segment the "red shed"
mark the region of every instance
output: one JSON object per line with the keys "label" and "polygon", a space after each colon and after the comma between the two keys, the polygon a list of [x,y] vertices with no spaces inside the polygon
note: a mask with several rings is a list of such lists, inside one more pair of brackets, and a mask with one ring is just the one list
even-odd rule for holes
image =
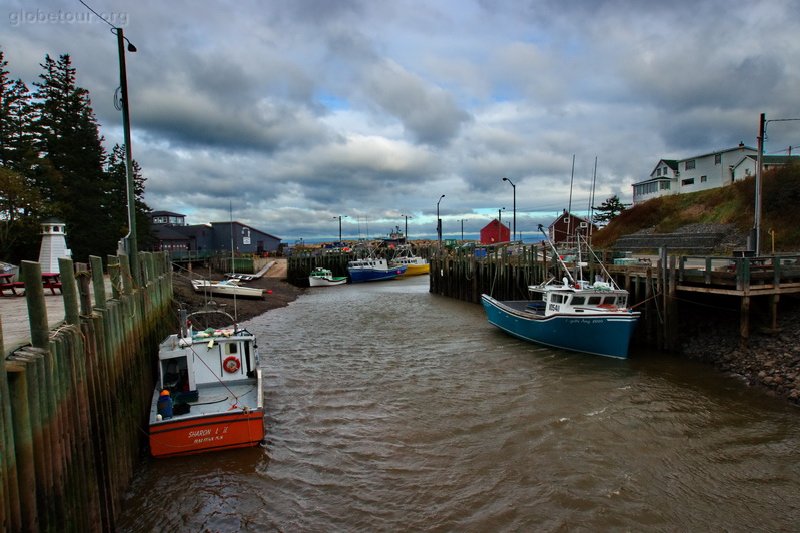
{"label": "red shed", "polygon": [[565,209],[548,227],[548,235],[551,241],[555,244],[569,243],[574,241],[575,235],[580,232],[582,235],[587,236],[597,230],[596,226],[587,221],[587,219],[573,214],[569,215]]}
{"label": "red shed", "polygon": [[495,219],[480,230],[480,244],[493,244],[501,242],[510,242],[510,228]]}

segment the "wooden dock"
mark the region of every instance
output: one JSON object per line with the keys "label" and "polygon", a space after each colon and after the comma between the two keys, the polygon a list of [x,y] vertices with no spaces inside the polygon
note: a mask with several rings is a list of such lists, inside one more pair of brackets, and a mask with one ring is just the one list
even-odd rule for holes
{"label": "wooden dock", "polygon": [[[64,319],[53,330],[48,315],[39,263],[25,261],[21,264],[30,330],[27,343],[14,343],[8,353],[0,334],[0,348],[4,356],[0,374],[0,531],[113,531],[115,518],[141,454],[143,425],[153,392],[153,356],[171,321],[172,286],[170,262],[165,254],[140,253],[138,258],[142,279],[138,287],[133,282],[127,256],[109,257],[107,274],[99,257],[91,257],[91,271],[84,265],[74,265],[71,259],[59,258]],[[111,294],[106,294],[106,276],[110,279]],[[17,320],[21,317],[1,317],[5,320]]]}
{"label": "wooden dock", "polygon": [[[755,257],[684,256],[670,255],[664,247],[655,262],[618,265],[607,265],[607,270],[619,286],[630,292],[629,303],[642,312],[642,322],[636,333],[637,342],[668,351],[677,348],[680,340],[679,321],[682,305],[699,302],[699,294],[719,307],[730,307],[732,301],[737,303],[740,337],[744,343],[750,337],[753,305],[769,311],[770,323],[762,326],[776,330],[780,295],[800,295],[800,254]],[[528,286],[540,283],[551,275],[555,259],[547,250],[538,245],[509,245],[490,248],[485,257],[478,257],[469,250],[444,251],[431,257],[431,292],[479,304],[482,292],[500,299],[528,299]],[[600,270],[599,264],[590,260],[587,266],[591,280]]]}

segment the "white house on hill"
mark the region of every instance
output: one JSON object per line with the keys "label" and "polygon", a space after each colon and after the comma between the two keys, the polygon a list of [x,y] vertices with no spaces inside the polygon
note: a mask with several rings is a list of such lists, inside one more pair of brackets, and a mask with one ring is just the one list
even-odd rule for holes
{"label": "white house on hill", "polygon": [[649,178],[633,184],[633,204],[638,203],[661,196],[694,192],[721,187],[732,183],[735,178],[734,169],[745,157],[757,155],[757,150],[740,143],[738,147],[728,149],[695,156],[679,160],[660,160],[651,173]]}
{"label": "white house on hill", "polygon": [[[756,171],[757,155],[747,155],[740,160],[733,168],[734,181],[739,181],[755,175]],[[762,162],[762,168],[764,172],[779,167],[787,165],[791,162],[800,160],[799,156],[787,156],[765,155]]]}

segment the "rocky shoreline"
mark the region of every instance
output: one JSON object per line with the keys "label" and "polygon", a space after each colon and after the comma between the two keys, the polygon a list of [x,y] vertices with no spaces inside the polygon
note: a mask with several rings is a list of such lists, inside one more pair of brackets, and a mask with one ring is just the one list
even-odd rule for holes
{"label": "rocky shoreline", "polygon": [[738,328],[738,323],[730,318],[726,320],[716,319],[711,324],[708,316],[700,323],[695,322],[694,333],[686,338],[681,348],[681,355],[710,364],[722,372],[740,377],[750,386],[762,389],[769,395],[784,398],[795,404],[800,404],[800,301],[787,298],[778,311],[778,331],[753,330],[747,345],[741,345]]}

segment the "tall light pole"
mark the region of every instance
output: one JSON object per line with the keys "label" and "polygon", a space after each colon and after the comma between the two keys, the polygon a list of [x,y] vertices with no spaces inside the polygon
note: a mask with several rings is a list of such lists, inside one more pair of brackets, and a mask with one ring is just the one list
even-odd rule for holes
{"label": "tall light pole", "polygon": [[405,240],[407,244],[408,242],[408,220],[409,218],[413,218],[413,216],[407,215],[400,215],[405,218]]}
{"label": "tall light pole", "polygon": [[442,227],[440,215],[439,207],[441,200],[446,196],[443,193],[437,202],[437,228],[438,246],[441,250]]}
{"label": "tall light pole", "polygon": [[125,42],[127,41],[127,51],[136,52],[136,48],[129,40],[124,37],[123,29],[115,26],[111,31],[117,35],[120,76],[120,89],[125,149],[126,178],[128,207],[128,217],[129,233],[125,236],[126,250],[129,258],[132,278],[137,287],[140,283],[140,275],[136,229],[135,192],[132,165],[132,155],[127,82],[125,55]]}
{"label": "tall light pole", "polygon": [[141,280],[139,264],[136,230],[135,192],[133,177],[132,158],[127,81],[125,58],[125,42],[127,42],[127,51],[136,52],[136,47],[124,36],[123,29],[115,26],[83,1],[78,0],[101,20],[110,26],[112,31],[117,37],[120,77],[120,91],[121,109],[123,117],[123,126],[125,150],[128,222],[129,233],[122,239],[126,253],[128,254],[134,286],[139,286]]}
{"label": "tall light pole", "polygon": [[461,219],[461,240],[463,244],[464,238],[464,223],[465,219]]}
{"label": "tall light pole", "polygon": [[336,219],[338,218],[339,224],[339,243],[343,242],[342,241],[342,236],[341,221],[342,217],[347,218],[347,216],[337,215],[339,216],[334,216],[331,218]]}
{"label": "tall light pole", "polygon": [[512,240],[516,240],[516,188],[514,183],[507,177],[502,177],[503,181],[506,181],[511,184],[513,191],[513,225]]}

